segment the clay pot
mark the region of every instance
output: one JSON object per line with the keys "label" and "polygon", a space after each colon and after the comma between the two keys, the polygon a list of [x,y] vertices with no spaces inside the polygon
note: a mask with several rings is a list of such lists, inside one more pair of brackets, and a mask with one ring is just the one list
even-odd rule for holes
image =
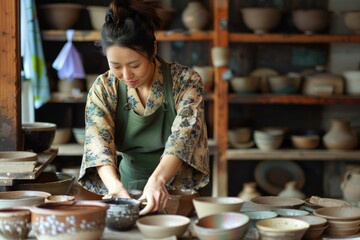
{"label": "clay pot", "polygon": [[330,17],[330,12],[326,10],[316,9],[310,9],[306,10],[297,10],[293,11],[293,21],[296,27],[307,35],[311,35],[318,32],[323,30],[329,25]]}
{"label": "clay pot", "polygon": [[249,201],[254,198],[262,195],[257,191],[256,187],[256,183],[254,182],[248,182],[243,184],[243,188],[241,192],[237,196],[245,201]]}
{"label": "clay pot", "polygon": [[241,10],[244,22],[247,27],[254,31],[255,34],[260,34],[258,35],[264,34],[268,32],[278,26],[279,23],[282,15],[282,13],[281,9],[275,8],[242,8]]}
{"label": "clay pot", "polygon": [[15,239],[27,239],[28,234],[31,228],[31,213],[28,209],[14,208],[6,208],[0,210],[0,239],[5,239],[3,240],[10,239],[8,240]]}
{"label": "clay pot", "polygon": [[278,195],[278,196],[283,197],[289,197],[294,198],[305,199],[305,194],[303,193],[298,189],[296,181],[290,181],[286,183],[285,187]]}
{"label": "clay pot", "polygon": [[356,168],[354,169],[348,170],[345,174],[343,182],[341,184],[341,188],[343,192],[344,199],[350,201],[359,201],[360,199],[360,168]]}
{"label": "clay pot", "polygon": [[344,21],[347,28],[348,28],[356,34],[360,34],[360,10],[356,10],[358,11],[349,11],[344,13]]}
{"label": "clay pot", "polygon": [[331,123],[331,126],[329,130],[323,137],[323,142],[325,146],[327,149],[340,150],[351,150],[355,148],[357,146],[358,142],[357,136],[353,132],[350,126],[350,122],[345,120],[337,119],[333,119]]}
{"label": "clay pot", "polygon": [[187,6],[184,10],[182,14],[182,21],[185,26],[191,31],[199,31],[203,29],[207,24],[209,20],[209,14],[206,8],[199,2],[189,2]]}

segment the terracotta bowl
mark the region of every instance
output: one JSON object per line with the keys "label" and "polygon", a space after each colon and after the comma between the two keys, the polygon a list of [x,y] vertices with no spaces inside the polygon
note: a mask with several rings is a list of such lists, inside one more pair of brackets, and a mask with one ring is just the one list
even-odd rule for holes
{"label": "terracotta bowl", "polygon": [[201,240],[220,239],[235,240],[242,239],[248,231],[249,225],[249,217],[244,214],[240,213],[232,212],[223,212],[225,213],[220,213],[212,215],[207,216],[199,219],[195,222],[193,226],[195,232],[200,239]]}
{"label": "terracotta bowl", "polygon": [[174,215],[153,215],[147,216],[140,218],[136,221],[136,225],[142,234],[149,238],[164,238],[169,237],[174,235],[179,238],[185,233],[188,228],[190,224],[190,219],[184,216]]}
{"label": "terracotta bowl", "polygon": [[264,34],[272,30],[277,27],[280,21],[282,14],[282,10],[278,8],[242,8],[241,10],[244,22],[247,27],[254,31],[255,34]]}
{"label": "terracotta bowl", "polygon": [[46,23],[48,28],[64,30],[68,29],[73,27],[78,20],[81,12],[84,7],[82,5],[78,4],[69,3],[65,4],[61,3],[53,3],[49,4],[43,4],[39,6],[39,17],[42,22]]}
{"label": "terracotta bowl", "polygon": [[260,83],[260,78],[253,76],[239,76],[231,79],[230,82],[231,87],[235,93],[240,94],[247,94],[254,93],[258,92]]}
{"label": "terracotta bowl", "polygon": [[320,136],[318,135],[292,135],[291,137],[291,141],[293,146],[298,149],[314,149],[318,147],[320,143]]}
{"label": "terracotta bowl", "polygon": [[68,240],[73,239],[79,239],[96,240],[100,239],[103,233],[105,226],[106,210],[109,208],[107,204],[95,201],[77,201],[73,202],[51,203],[45,203],[31,208],[32,218],[32,230],[37,239],[41,240],[56,239]]}
{"label": "terracotta bowl", "polygon": [[360,10],[355,10],[357,11],[348,11],[344,13],[344,21],[347,28],[348,28],[356,34],[360,34]]}
{"label": "terracotta bowl", "polygon": [[304,221],[298,219],[278,217],[276,218],[261,220],[256,223],[256,226],[259,231],[260,237],[265,240],[267,239],[296,240],[300,240],[308,229],[310,225]]}
{"label": "terracotta bowl", "polygon": [[244,202],[245,201],[240,198],[236,197],[200,197],[193,199],[193,201],[198,218],[201,218],[206,216],[223,212],[239,212]]}
{"label": "terracotta bowl", "polygon": [[24,136],[24,150],[29,151],[33,151],[37,153],[42,152],[50,148],[55,136],[56,126],[56,124],[44,122],[36,122],[32,123],[22,123],[22,132]]}
{"label": "terracotta bowl", "polygon": [[87,6],[86,8],[89,13],[91,24],[94,29],[99,31],[100,30],[101,30],[103,25],[105,22],[105,17],[108,7],[98,6]]}
{"label": "terracotta bowl", "polygon": [[17,208],[6,208],[4,209],[0,209],[0,239],[26,239],[30,231],[31,227],[31,214],[30,210]]}
{"label": "terracotta bowl", "polygon": [[360,208],[352,207],[324,207],[326,208],[322,208],[316,209],[313,213],[314,215],[319,216],[325,218],[329,221],[331,220],[340,221],[350,221],[359,220],[360,218]]}
{"label": "terracotta bowl", "polygon": [[53,195],[67,195],[75,179],[75,177],[71,175],[65,173],[59,172],[42,172],[36,179],[32,180],[19,180],[12,188],[15,190],[35,190],[47,192]]}
{"label": "terracotta bowl", "polygon": [[161,21],[161,25],[160,29],[163,30],[169,29],[169,28],[174,20],[176,16],[176,9],[172,8],[162,8],[160,9],[156,9],[156,12],[159,17],[160,17]]}
{"label": "terracotta bowl", "polygon": [[170,214],[180,215],[190,217],[194,215],[195,208],[192,200],[200,196],[198,192],[194,190],[189,189],[187,190],[183,189],[185,190],[169,190],[169,198],[168,203],[165,209],[166,209],[167,213]]}
{"label": "terracotta bowl", "polygon": [[44,203],[45,199],[46,198],[51,195],[50,193],[39,191],[29,191],[25,190],[23,191],[14,191],[0,192],[0,208],[7,208],[14,207],[31,206],[40,204]]}
{"label": "terracotta bowl", "polygon": [[303,200],[296,198],[287,197],[271,196],[260,196],[252,199],[250,201],[256,205],[258,205],[265,209],[267,208],[269,210],[280,208],[289,208],[298,209],[304,202]]}
{"label": "terracotta bowl", "polygon": [[295,26],[306,34],[311,35],[321,31],[328,27],[330,19],[330,12],[326,10],[316,9],[310,9],[306,10],[295,10],[292,15]]}
{"label": "terracotta bowl", "polygon": [[135,199],[123,198],[116,199],[105,199],[101,201],[109,205],[109,209],[107,210],[106,221],[106,226],[110,229],[118,231],[126,231],[132,229],[136,223],[139,217],[140,205],[140,201]]}
{"label": "terracotta bowl", "polygon": [[296,209],[280,208],[278,209],[274,209],[273,211],[277,213],[279,216],[283,217],[287,217],[304,216],[309,215],[309,212],[304,210]]}

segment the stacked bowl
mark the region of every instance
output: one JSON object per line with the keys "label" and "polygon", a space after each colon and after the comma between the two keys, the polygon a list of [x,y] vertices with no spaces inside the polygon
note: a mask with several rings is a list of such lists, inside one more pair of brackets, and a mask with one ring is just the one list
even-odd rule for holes
{"label": "stacked bowl", "polygon": [[304,240],[311,239],[318,239],[320,238],[327,227],[327,220],[324,218],[317,216],[311,215],[307,215],[305,216],[297,216],[293,217],[293,218],[301,220],[307,222],[310,226],[306,232],[305,233],[303,237]]}
{"label": "stacked bowl", "polygon": [[325,234],[329,236],[336,237],[348,237],[353,235],[359,232],[360,228],[360,208],[352,207],[327,207],[323,208],[316,209],[313,213],[315,215],[327,219],[328,226],[325,230]]}

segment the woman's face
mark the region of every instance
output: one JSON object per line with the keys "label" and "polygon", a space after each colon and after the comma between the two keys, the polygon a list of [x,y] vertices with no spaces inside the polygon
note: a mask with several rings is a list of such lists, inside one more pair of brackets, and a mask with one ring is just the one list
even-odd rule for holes
{"label": "woman's face", "polygon": [[125,83],[128,87],[133,88],[138,88],[147,87],[151,86],[154,74],[154,63],[147,58],[143,55],[129,48],[116,46],[112,46],[107,49],[106,53],[109,66],[110,70],[114,75]]}

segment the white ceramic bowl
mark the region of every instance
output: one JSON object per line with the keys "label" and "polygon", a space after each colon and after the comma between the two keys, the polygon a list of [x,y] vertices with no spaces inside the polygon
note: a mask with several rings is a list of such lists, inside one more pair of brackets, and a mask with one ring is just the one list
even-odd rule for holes
{"label": "white ceramic bowl", "polygon": [[195,210],[199,219],[200,218],[210,215],[225,212],[239,212],[244,202],[245,201],[240,198],[236,197],[199,197],[193,199]]}
{"label": "white ceramic bowl", "polygon": [[280,130],[255,130],[254,133],[254,140],[257,147],[261,150],[271,150],[280,148],[282,144],[284,135],[284,131]]}

